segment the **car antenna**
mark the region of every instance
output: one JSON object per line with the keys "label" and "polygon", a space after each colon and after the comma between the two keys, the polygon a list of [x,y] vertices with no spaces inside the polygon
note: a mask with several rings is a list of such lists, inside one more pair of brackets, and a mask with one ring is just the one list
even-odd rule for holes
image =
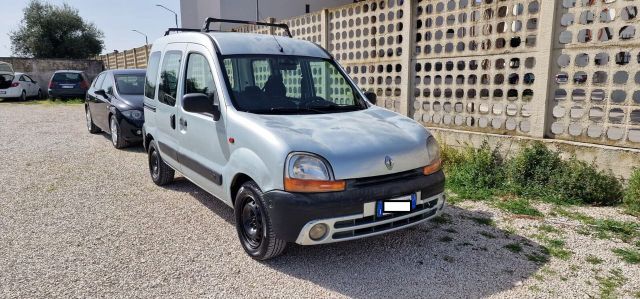
{"label": "car antenna", "polygon": [[284,53],[284,50],[282,46],[279,42],[275,35],[272,35],[272,36],[279,47],[280,52],[283,53]]}

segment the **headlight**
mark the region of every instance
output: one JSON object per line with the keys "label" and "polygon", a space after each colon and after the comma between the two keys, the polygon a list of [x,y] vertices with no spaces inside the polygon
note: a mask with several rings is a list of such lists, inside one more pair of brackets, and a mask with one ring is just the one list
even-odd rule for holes
{"label": "headlight", "polygon": [[428,165],[423,168],[424,175],[429,175],[434,173],[440,170],[441,166],[440,148],[437,142],[433,136],[429,136],[426,142],[426,146],[429,159]]}
{"label": "headlight", "polygon": [[293,153],[287,160],[286,171],[284,181],[284,187],[286,191],[293,192],[325,192],[340,191],[344,190],[346,185],[344,181],[337,181],[333,180],[333,175],[329,166],[322,158],[311,154],[299,153]]}
{"label": "headlight", "polygon": [[143,118],[143,114],[141,111],[137,110],[130,110],[126,111],[123,111],[121,112],[124,117],[135,120],[139,120]]}

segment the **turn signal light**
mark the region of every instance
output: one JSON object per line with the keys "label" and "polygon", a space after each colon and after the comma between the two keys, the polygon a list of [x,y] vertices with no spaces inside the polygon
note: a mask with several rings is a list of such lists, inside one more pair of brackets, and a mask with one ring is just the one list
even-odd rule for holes
{"label": "turn signal light", "polygon": [[429,165],[424,167],[423,170],[423,174],[425,175],[429,175],[434,173],[440,170],[442,162],[441,159],[439,159]]}
{"label": "turn signal light", "polygon": [[341,191],[345,190],[346,186],[346,182],[342,180],[340,181],[309,180],[296,179],[288,178],[284,178],[284,187],[285,191],[292,192],[330,192]]}

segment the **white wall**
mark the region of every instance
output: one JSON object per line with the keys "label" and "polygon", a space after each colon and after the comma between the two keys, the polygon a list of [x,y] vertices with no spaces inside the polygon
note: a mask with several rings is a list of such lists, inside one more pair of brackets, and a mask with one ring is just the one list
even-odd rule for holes
{"label": "white wall", "polygon": [[[269,17],[273,17],[277,19],[283,19],[305,14],[305,5],[310,3],[310,12],[342,5],[352,3],[354,0],[250,0],[181,0],[181,13],[182,27],[191,28],[200,28],[203,22],[206,17],[213,17],[256,21],[256,1],[259,3],[259,19],[263,20]],[[232,25],[224,25],[222,28],[226,30],[236,26]]]}

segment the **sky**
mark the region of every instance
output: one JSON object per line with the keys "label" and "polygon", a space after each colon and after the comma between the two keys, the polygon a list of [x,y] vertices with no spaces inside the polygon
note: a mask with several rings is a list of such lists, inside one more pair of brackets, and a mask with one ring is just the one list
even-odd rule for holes
{"label": "sky", "polygon": [[[105,48],[102,53],[126,50],[144,45],[145,37],[130,30],[135,29],[147,34],[150,43],[162,36],[168,27],[175,27],[175,19],[172,13],[154,5],[161,4],[177,12],[180,19],[180,0],[104,0],[100,1],[94,0],[46,0],[47,3],[58,4],[66,3],[79,10],[79,14],[87,21],[94,23],[104,34],[104,40]],[[2,0],[0,12],[0,57],[12,56],[9,35],[11,31],[17,29],[23,16],[23,10],[29,0]]]}

